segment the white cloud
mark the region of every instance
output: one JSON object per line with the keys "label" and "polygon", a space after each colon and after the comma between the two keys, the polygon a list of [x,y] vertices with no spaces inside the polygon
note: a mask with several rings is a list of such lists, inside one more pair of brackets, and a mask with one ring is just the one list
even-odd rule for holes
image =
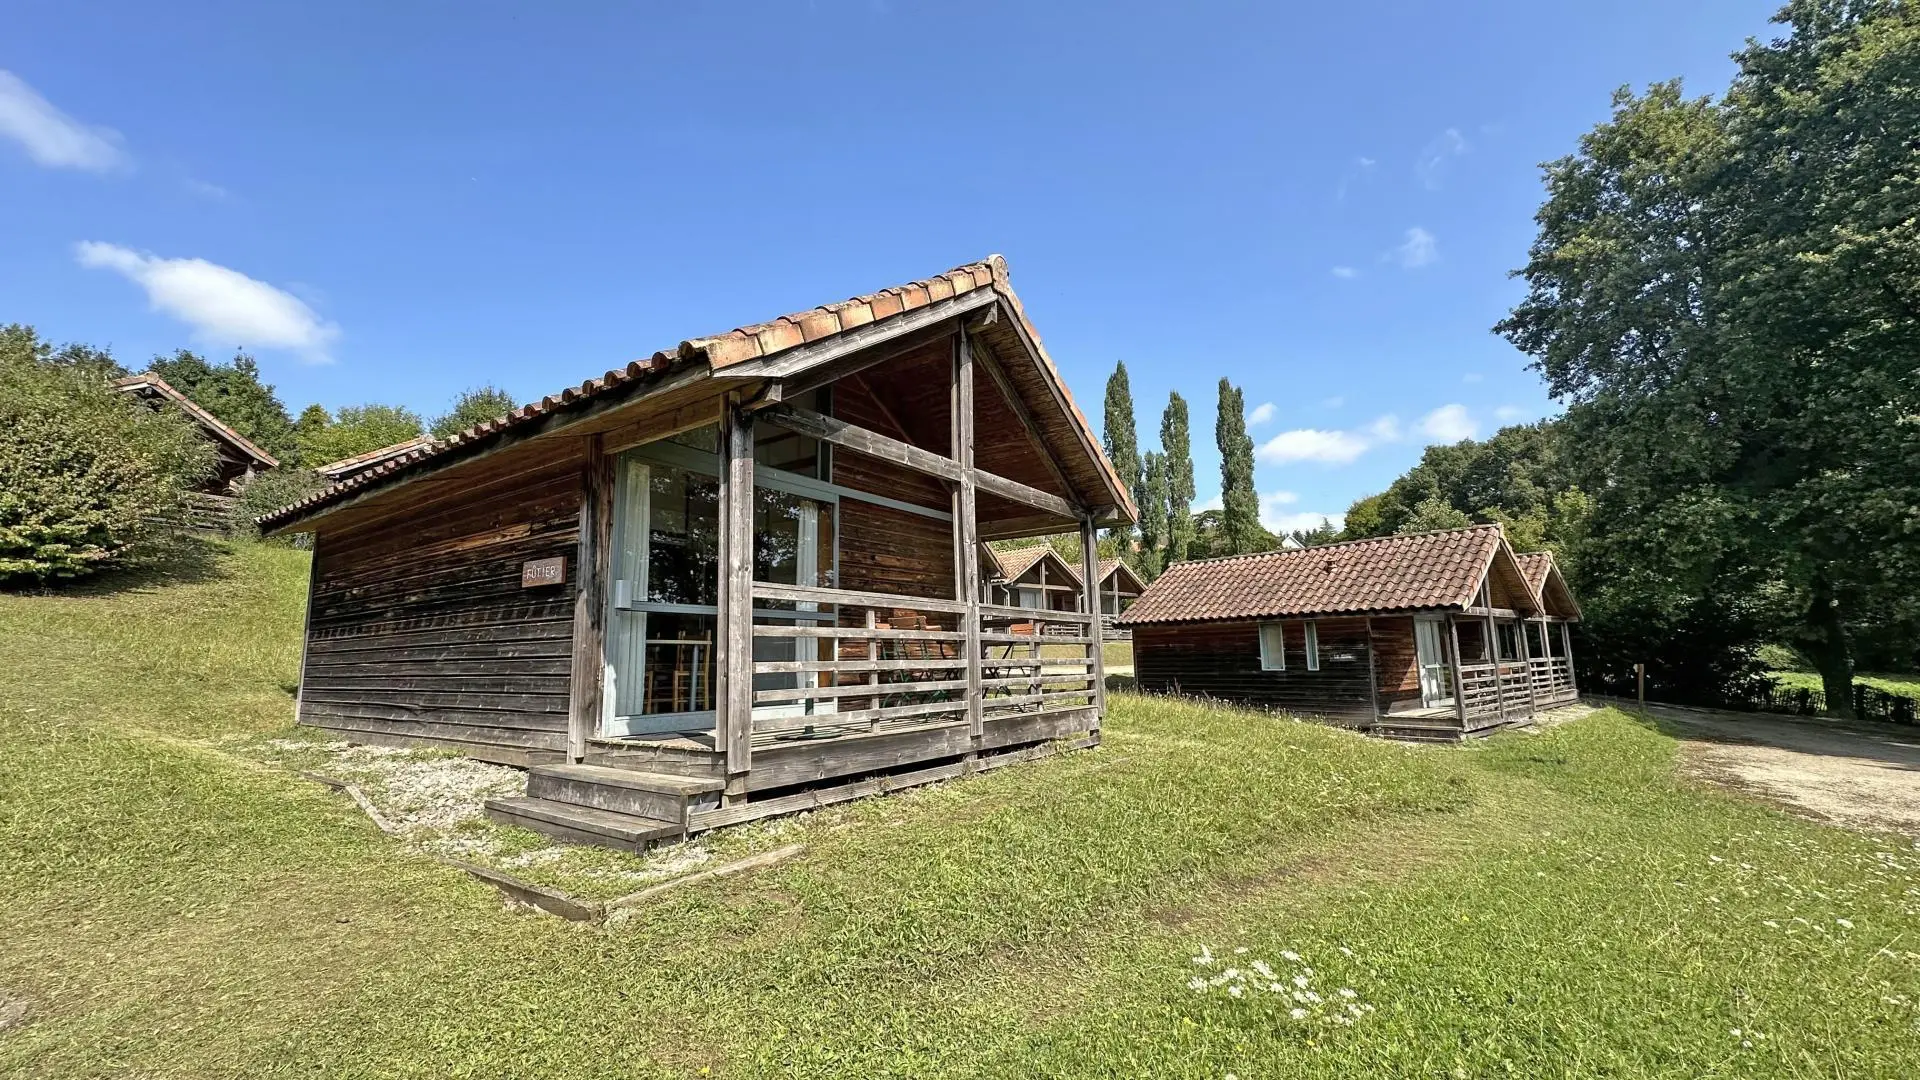
{"label": "white cloud", "polygon": [[1429,265],[1439,258],[1436,235],[1421,227],[1415,226],[1406,230],[1404,242],[1389,253],[1388,258],[1407,269],[1415,269]]}
{"label": "white cloud", "polygon": [[1477,372],[1467,372],[1462,377],[1463,383],[1472,384],[1477,384],[1483,382],[1485,377],[1483,373]]}
{"label": "white cloud", "polygon": [[1271,421],[1278,410],[1273,402],[1264,402],[1257,405],[1247,413],[1246,422],[1249,426],[1256,426]]}
{"label": "white cloud", "polygon": [[203,198],[218,201],[227,199],[230,194],[226,189],[216,184],[189,177],[182,182],[188,191]]}
{"label": "white cloud", "polygon": [[1263,497],[1261,519],[1262,525],[1271,532],[1283,534],[1299,530],[1309,530],[1317,528],[1325,521],[1337,529],[1344,526],[1344,514],[1337,512],[1332,513],[1308,511],[1282,513],[1271,511]]}
{"label": "white cloud", "polygon": [[295,296],[234,270],[200,259],[168,259],[107,243],[85,241],[76,246],[77,260],[85,267],[113,270],[145,289],[152,307],[189,324],[204,341],[224,347],[275,348],[294,350],[313,363],[331,362],[326,349],[339,333],[337,325],[323,321],[315,311]]}
{"label": "white cloud", "polygon": [[[1386,414],[1359,428],[1345,431],[1312,429],[1298,429],[1280,433],[1257,448],[1257,458],[1274,464],[1286,464],[1305,461],[1331,465],[1348,464],[1378,445],[1398,441],[1403,435],[1397,416]],[[1322,403],[1334,408],[1343,403],[1343,399],[1335,398]]]}
{"label": "white cloud", "polygon": [[17,142],[35,163],[51,168],[71,168],[99,172],[108,171],[127,164],[128,160],[119,145],[122,137],[111,129],[86,125],[58,109],[17,76],[0,68],[0,134]]}
{"label": "white cloud", "polygon": [[1377,163],[1376,159],[1370,157],[1362,156],[1356,159],[1356,163],[1361,169],[1365,170],[1373,168]]}
{"label": "white cloud", "polygon": [[1435,191],[1443,185],[1451,160],[1467,153],[1471,147],[1456,128],[1448,128],[1430,141],[1422,151],[1416,163],[1416,174],[1424,186]]}
{"label": "white cloud", "polygon": [[1192,508],[1192,512],[1196,514],[1211,511],[1218,511],[1224,509],[1223,496],[1216,494],[1201,502],[1196,504]]}
{"label": "white cloud", "polygon": [[1422,420],[1420,426],[1421,434],[1441,442],[1450,443],[1472,438],[1477,432],[1477,424],[1473,421],[1464,405],[1448,403],[1427,414]]}
{"label": "white cloud", "polygon": [[1517,406],[1504,405],[1496,408],[1495,413],[1496,418],[1503,422],[1511,422],[1523,418],[1527,411]]}
{"label": "white cloud", "polygon": [[1368,424],[1365,430],[1369,438],[1376,443],[1396,441],[1402,437],[1402,430],[1397,416],[1387,413]]}
{"label": "white cloud", "polygon": [[1367,439],[1352,432],[1299,429],[1281,433],[1260,446],[1257,453],[1261,459],[1279,464],[1301,461],[1312,461],[1327,464],[1346,464],[1356,459],[1371,446]]}
{"label": "white cloud", "polygon": [[1299,501],[1299,495],[1295,492],[1283,490],[1279,490],[1261,494],[1260,497],[1263,510],[1270,506],[1290,505]]}
{"label": "white cloud", "polygon": [[1321,405],[1323,408],[1331,410],[1340,408],[1345,404],[1345,400],[1344,396],[1335,396],[1322,400]]}
{"label": "white cloud", "polygon": [[1353,279],[1359,276],[1359,272],[1356,268],[1349,266],[1342,265],[1333,267],[1331,271],[1332,275],[1338,278],[1346,280]]}

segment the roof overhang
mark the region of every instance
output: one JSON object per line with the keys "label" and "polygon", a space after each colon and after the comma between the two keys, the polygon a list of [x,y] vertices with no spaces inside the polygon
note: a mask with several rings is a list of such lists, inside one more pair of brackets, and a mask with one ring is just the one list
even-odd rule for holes
{"label": "roof overhang", "polygon": [[270,469],[279,466],[278,460],[208,412],[156,374],[147,372],[112,381],[114,390],[139,396],[158,398],[170,402],[179,408],[211,437],[227,445],[240,456],[263,468]]}
{"label": "roof overhang", "polygon": [[267,535],[310,530],[388,490],[533,439],[586,429],[587,422],[705,382],[710,390],[738,387],[750,408],[761,407],[971,325],[1002,321],[1016,330],[1026,362],[1040,375],[1052,406],[1069,422],[1075,452],[1086,454],[1100,479],[1097,490],[1071,493],[1104,526],[1130,523],[1138,518],[1129,493],[1065,386],[1008,283],[1004,259],[996,256],[940,276],[711,337],[694,339],[437,442],[398,455],[352,474],[321,493],[257,519]]}

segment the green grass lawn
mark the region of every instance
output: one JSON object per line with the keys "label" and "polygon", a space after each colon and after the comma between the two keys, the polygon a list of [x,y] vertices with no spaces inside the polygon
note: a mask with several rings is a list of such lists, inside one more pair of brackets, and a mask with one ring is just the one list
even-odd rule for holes
{"label": "green grass lawn", "polygon": [[228,750],[288,723],[305,556],[246,545],[195,574],[58,597],[0,595],[0,996],[29,1000],[27,1023],[0,1035],[0,1074],[24,1076],[376,1076],[1189,1077],[1913,1077],[1920,1070],[1920,852],[1908,841],[1831,829],[1676,777],[1676,743],[1619,712],[1457,749],[1412,748],[1241,711],[1116,694],[1103,748],[813,815],[787,827],[807,853],[765,872],[678,889],[623,926],[596,929],[506,909],[492,890],[382,835],[343,798]]}

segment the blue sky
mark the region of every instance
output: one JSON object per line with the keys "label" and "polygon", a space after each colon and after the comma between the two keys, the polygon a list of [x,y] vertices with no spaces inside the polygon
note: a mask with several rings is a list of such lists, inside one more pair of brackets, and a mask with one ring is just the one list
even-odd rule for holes
{"label": "blue sky", "polygon": [[1488,331],[1521,291],[1506,273],[1523,262],[1541,192],[1537,163],[1569,152],[1618,88],[1681,75],[1700,94],[1724,87],[1743,38],[1767,34],[1771,2],[1211,4],[925,4],[886,0],[713,4],[88,4],[13,0],[0,44],[0,320],[34,323],[47,337],[109,346],[129,366],[184,345],[223,359],[238,345],[254,353],[289,407],[395,401],[431,415],[461,388],[491,381],[528,400],[677,341],[926,275],[998,251],[1083,409],[1097,421],[1105,376],[1126,361],[1149,446],[1170,389],[1191,401],[1201,499],[1218,496],[1212,425],[1219,377],[1245,387],[1268,523],[1289,527],[1384,487],[1424,447],[1555,411],[1522,357]]}

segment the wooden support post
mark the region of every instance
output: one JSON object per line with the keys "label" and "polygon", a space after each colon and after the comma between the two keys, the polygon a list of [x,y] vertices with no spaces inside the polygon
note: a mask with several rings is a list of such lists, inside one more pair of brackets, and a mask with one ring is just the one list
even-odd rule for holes
{"label": "wooden support post", "polygon": [[960,470],[952,495],[952,512],[956,536],[955,597],[966,605],[963,613],[966,653],[967,713],[970,735],[977,749],[983,734],[983,703],[981,629],[978,572],[977,492],[974,465],[975,435],[974,365],[968,336],[963,328],[954,338],[950,412],[950,451]]}
{"label": "wooden support post", "polygon": [[1568,669],[1569,686],[1577,696],[1578,691],[1577,682],[1575,678],[1571,645],[1570,626],[1565,623],[1560,623],[1560,631],[1563,648],[1564,659]]}
{"label": "wooden support post", "polygon": [[1504,698],[1504,682],[1502,674],[1502,665],[1498,647],[1497,629],[1492,615],[1488,614],[1485,618],[1486,652],[1491,661],[1494,679],[1497,715],[1502,722],[1507,716]]}
{"label": "wooden support post", "polygon": [[1463,666],[1456,620],[1450,613],[1447,617],[1452,658],[1452,677],[1457,716],[1463,732],[1467,726],[1468,720],[1464,690]]}
{"label": "wooden support post", "polygon": [[1515,622],[1516,634],[1520,656],[1526,675],[1526,684],[1529,701],[1529,716],[1537,715],[1540,710],[1531,660],[1530,647],[1526,630],[1526,621],[1522,619]]}
{"label": "wooden support post", "polygon": [[721,414],[718,506],[718,614],[716,636],[716,747],[725,753],[727,785],[723,798],[730,802],[744,797],[745,775],[750,770],[753,694],[752,580],[754,557],[754,422],[752,414],[740,408],[738,394],[729,394]]}
{"label": "wooden support post", "polygon": [[602,435],[587,436],[578,524],[578,536],[573,571],[575,596],[570,684],[567,750],[569,761],[582,762],[601,719],[605,669],[605,639],[608,599],[609,554],[613,511],[612,462],[605,456]]}
{"label": "wooden support post", "polygon": [[1094,620],[1088,627],[1090,642],[1089,647],[1094,690],[1093,697],[1097,717],[1103,721],[1106,711],[1105,690],[1104,645],[1099,632],[1097,610],[1097,572],[1098,568],[1097,533],[1093,516],[1089,514],[1081,519],[1083,593],[1085,604]]}

